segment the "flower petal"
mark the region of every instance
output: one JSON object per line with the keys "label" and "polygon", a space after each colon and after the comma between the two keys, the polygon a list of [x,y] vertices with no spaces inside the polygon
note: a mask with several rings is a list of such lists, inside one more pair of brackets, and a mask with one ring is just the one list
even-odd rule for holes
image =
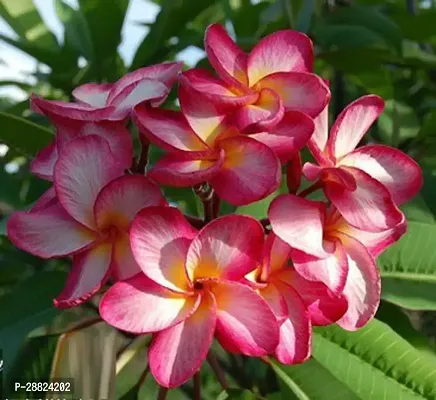
{"label": "flower petal", "polygon": [[256,102],[259,94],[246,88],[242,93],[237,92],[235,93],[231,90],[231,86],[227,86],[223,81],[217,78],[212,74],[206,70],[195,68],[182,73],[180,77],[180,83],[186,88],[188,92],[191,91],[192,95],[199,95],[206,98],[215,105],[220,112],[232,111],[232,109]]}
{"label": "flower petal", "polygon": [[41,150],[37,154],[30,164],[30,171],[35,175],[42,179],[45,179],[51,181],[53,178],[53,174],[54,166],[58,158],[58,154],[57,145],[55,141],[49,145]]}
{"label": "flower petal", "polygon": [[[322,169],[320,177],[324,185],[334,185],[353,192],[356,190],[357,185],[355,177],[345,168],[331,168],[327,167]],[[312,169],[310,172],[314,172]]]}
{"label": "flower petal", "polygon": [[193,314],[189,317],[175,326],[160,332],[155,335],[149,350],[149,360],[151,372],[158,383],[162,386],[171,388],[179,386],[184,383],[196,373],[200,368],[207,355],[213,339],[216,323],[216,305],[213,296],[206,291],[202,296],[201,303]]}
{"label": "flower petal", "polygon": [[274,284],[269,284],[264,288],[258,289],[258,292],[267,303],[275,315],[278,323],[280,324],[284,322],[284,321],[289,315],[288,311],[287,304],[283,296]]}
{"label": "flower petal", "polygon": [[312,324],[318,326],[325,326],[334,323],[344,315],[348,307],[347,299],[342,295],[334,295],[323,283],[306,280],[293,269],[288,269],[279,277],[289,285],[292,286],[302,299],[309,313]]}
{"label": "flower petal", "polygon": [[284,115],[280,122],[268,132],[257,133],[249,136],[265,144],[273,150],[283,164],[285,163],[293,158],[299,150],[304,147],[313,133],[314,125],[312,119],[305,114],[295,111],[287,111]]}
{"label": "flower petal", "polygon": [[39,211],[43,210],[49,206],[53,205],[58,202],[54,186],[51,186],[50,188],[45,191],[33,205],[31,209],[32,212]]}
{"label": "flower petal", "polygon": [[351,166],[360,169],[384,185],[389,191],[393,199],[396,204],[401,204],[410,200],[418,193],[422,186],[423,182],[422,172],[418,164],[411,158],[399,150],[383,145],[367,145],[353,151],[342,159],[339,165]]}
{"label": "flower petal", "polygon": [[61,206],[58,202],[57,202],[41,210],[29,212],[17,212],[12,214],[8,221],[7,228],[9,238],[16,247],[42,258],[49,258],[69,255],[82,249],[92,243],[96,238],[95,234],[84,226],[75,221]]}
{"label": "flower petal", "polygon": [[342,215],[347,222],[357,228],[372,232],[380,232],[398,225],[402,220],[403,216],[401,212],[394,203],[388,190],[380,183],[361,170],[351,167],[340,167],[351,174],[355,178],[357,186],[355,191],[348,190],[339,185],[335,184],[325,185],[324,190],[326,195]]}
{"label": "flower petal", "polygon": [[291,257],[291,247],[277,236],[274,232],[270,232],[265,242],[263,254],[263,259],[261,275],[261,280],[266,282],[271,274],[275,273],[286,267]]}
{"label": "flower petal", "polygon": [[174,111],[161,109],[155,109],[143,106],[138,106],[134,108],[133,118],[135,123],[141,133],[154,144],[168,151],[204,151],[210,149],[192,130],[182,113]]}
{"label": "flower petal", "polygon": [[213,24],[208,27],[205,34],[204,44],[206,53],[210,63],[222,79],[230,85],[234,85],[238,87],[248,85],[247,70],[247,56],[233,41],[222,26],[218,24]]}
{"label": "flower petal", "polygon": [[309,140],[307,144],[308,148],[314,157],[317,162],[321,164],[326,158],[323,152],[326,148],[328,137],[328,105],[326,105],[323,110],[317,117],[313,119],[314,125],[314,130],[313,134]]}
{"label": "flower petal", "polygon": [[108,97],[109,92],[113,86],[111,83],[105,84],[88,83],[77,87],[73,90],[72,94],[76,101],[84,103],[92,106],[98,108],[106,106],[106,102]]}
{"label": "flower petal", "polygon": [[274,352],[274,355],[278,361],[284,364],[291,364],[300,363],[306,360],[310,357],[311,349],[311,331],[310,316],[301,297],[295,291],[291,286],[282,283],[277,286],[283,295],[287,305],[289,316],[280,327],[280,341]]}
{"label": "flower petal", "polygon": [[313,46],[311,40],[304,34],[296,31],[288,30],[283,30],[271,34],[262,39],[253,49],[248,57],[247,66],[249,85],[250,87],[266,76],[278,72],[311,72],[313,67]]}
{"label": "flower petal", "polygon": [[113,155],[106,140],[96,135],[88,135],[90,136],[80,137],[71,142],[68,147],[68,151],[62,152],[56,164],[54,180],[57,195],[62,205],[70,215],[78,221],[91,228],[95,228],[95,223],[93,209],[95,201],[99,192],[106,184],[124,173],[124,167]]}
{"label": "flower petal", "polygon": [[143,273],[141,269],[133,256],[130,244],[130,238],[128,232],[124,233],[119,233],[119,234],[113,244],[112,261],[111,270],[112,268],[111,274],[114,280],[124,280],[129,278],[139,273]]}
{"label": "flower petal", "polygon": [[31,95],[31,107],[34,111],[45,115],[55,123],[59,118],[64,119],[71,119],[85,121],[96,121],[105,120],[111,117],[116,108],[112,106],[108,106],[101,108],[95,108],[87,104],[75,103],[53,100],[47,100],[35,95]]}
{"label": "flower petal", "polygon": [[303,165],[302,172],[306,179],[311,180],[315,180],[319,179],[324,169],[324,168],[312,163],[308,162],[307,162]]}
{"label": "flower petal", "polygon": [[109,104],[116,107],[115,112],[111,115],[111,119],[116,120],[120,120],[126,117],[135,106],[144,102],[152,100],[160,102],[167,97],[169,90],[165,84],[156,80],[144,78],[139,81],[133,82],[126,86],[115,97],[113,94],[118,87],[114,86],[114,87],[109,94],[108,99]]}
{"label": "flower petal", "polygon": [[138,212],[145,207],[154,206],[165,205],[166,202],[158,186],[142,175],[124,175],[109,182],[99,193],[96,199],[94,207],[94,213],[97,226],[99,230],[103,230],[108,229],[112,226],[116,226],[120,230],[127,231],[133,219]]}
{"label": "flower petal", "polygon": [[272,90],[265,88],[260,91],[258,99],[254,104],[247,105],[238,109],[232,116],[233,122],[237,128],[245,133],[253,133],[265,130],[267,131],[276,125],[282,118],[284,114],[284,108],[280,97]]}
{"label": "flower petal", "polygon": [[225,155],[223,151],[217,152],[194,152],[181,154],[175,153],[168,154],[156,163],[148,173],[148,176],[160,184],[179,187],[183,187],[192,186],[204,182],[209,181],[219,173],[223,164]]}
{"label": "flower petal", "polygon": [[403,219],[396,227],[379,232],[370,232],[357,229],[343,221],[339,226],[337,230],[357,240],[365,246],[374,259],[383,252],[387,248],[401,238],[402,235],[406,233],[407,229],[407,221],[403,215]]}
{"label": "flower petal", "polygon": [[311,281],[316,281],[324,283],[332,292],[339,294],[342,292],[345,286],[348,274],[347,254],[339,240],[333,241],[324,241],[324,249],[328,251],[329,254],[326,258],[320,259],[308,255],[298,251],[294,251],[292,255],[293,264],[297,272],[305,279]]}
{"label": "flower petal", "polygon": [[279,335],[278,323],[274,314],[264,299],[251,288],[238,282],[221,282],[214,285],[212,290],[216,300],[217,308],[217,316],[216,337],[222,346],[229,351],[255,357],[268,354],[273,352],[278,343]]}
{"label": "flower petal", "polygon": [[384,107],[384,102],[382,98],[374,95],[369,95],[361,97],[348,105],[340,114],[332,127],[327,145],[329,153],[337,159],[341,158],[354,150],[362,138],[370,127],[383,111]]}
{"label": "flower petal", "polygon": [[221,133],[228,129],[228,125],[226,124],[227,114],[220,111],[216,105],[204,96],[198,95],[193,95],[192,91],[187,88],[185,84],[179,87],[179,99],[182,112],[192,129],[204,143],[213,149],[215,140]]}
{"label": "flower petal", "polygon": [[61,308],[66,308],[75,306],[84,302],[94,295],[104,284],[109,279],[112,249],[112,245],[109,243],[102,243],[80,253],[75,256],[74,255],[72,269],[67,279],[64,289],[54,301],[55,306]]}
{"label": "flower petal", "polygon": [[279,161],[273,151],[267,146],[249,137],[238,136],[220,141],[219,146],[225,151],[225,159],[220,172],[209,181],[212,186],[219,196],[223,199],[234,205],[244,205],[261,199],[267,196],[273,192],[278,188],[281,176],[280,165]]}
{"label": "flower petal", "polygon": [[189,279],[193,282],[197,279],[202,278],[218,278],[234,280],[242,279],[247,273],[253,270],[259,265],[263,244],[264,231],[260,223],[255,219],[251,217],[239,215],[229,215],[221,217],[210,222],[199,232],[190,245],[187,255],[186,262],[186,268]]}
{"label": "flower petal", "polygon": [[269,207],[268,214],[273,231],[278,237],[295,249],[302,251],[307,254],[321,258],[325,258],[327,254],[323,247],[323,222],[325,211],[325,204],[321,202],[310,201],[306,199],[293,195],[280,195],[272,201]]}
{"label": "flower petal", "polygon": [[341,234],[339,237],[347,252],[348,256],[349,272],[346,285],[343,292],[348,301],[348,309],[344,316],[336,322],[344,329],[353,331],[364,326],[376,313],[380,300],[381,283],[379,273],[376,264],[366,248],[361,243],[347,235]]}
{"label": "flower petal", "polygon": [[328,87],[321,78],[314,74],[302,72],[278,72],[267,76],[257,83],[256,87],[273,90],[280,98],[286,111],[287,110],[300,111],[312,117],[316,117],[328,104],[330,97],[330,91]]}
{"label": "flower petal", "polygon": [[148,207],[138,213],[133,222],[130,231],[130,237],[133,254],[140,267],[148,277],[157,283],[172,290],[181,291],[189,290],[190,285],[185,270],[185,261],[189,246],[197,232],[186,220],[180,211],[171,207]]}
{"label": "flower petal", "polygon": [[138,334],[153,332],[157,332],[175,325],[183,321],[195,312],[200,302],[200,297],[197,295],[191,296],[175,293],[168,289],[161,286],[150,279],[141,272],[127,280],[116,282],[105,294],[100,303],[99,311],[102,318],[111,325],[121,330]]}

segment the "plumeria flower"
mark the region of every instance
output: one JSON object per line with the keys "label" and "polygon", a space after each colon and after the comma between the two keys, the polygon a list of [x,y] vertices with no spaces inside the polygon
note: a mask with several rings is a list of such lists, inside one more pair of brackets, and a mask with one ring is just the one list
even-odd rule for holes
{"label": "plumeria flower", "polygon": [[8,221],[8,236],[15,246],[42,258],[73,256],[72,268],[63,291],[54,302],[57,307],[68,307],[79,304],[86,300],[99,290],[109,277],[116,279],[125,279],[137,273],[139,269],[131,253],[128,234],[131,221],[137,212],[146,206],[166,204],[158,187],[142,175],[123,175],[124,167],[112,153],[106,140],[98,136],[90,135],[75,139],[68,145],[68,150],[61,153],[56,163],[54,177],[54,186],[56,198],[42,201],[30,212],[15,212]]}
{"label": "plumeria flower", "polygon": [[265,197],[277,189],[281,179],[280,161],[284,162],[293,157],[307,142],[314,129],[313,121],[304,114],[297,112],[288,112],[274,129],[270,133],[264,132],[251,135],[242,135],[225,115],[217,115],[214,105],[200,98],[192,97],[182,88],[179,94],[182,110],[190,110],[188,117],[184,113],[141,106],[134,109],[134,120],[140,131],[148,140],[169,152],[149,170],[149,176],[161,184],[173,186],[190,186],[208,181],[219,196],[230,203],[236,205],[247,204]]}
{"label": "plumeria flower", "polygon": [[100,315],[110,324],[119,329],[137,334],[154,333],[149,352],[150,370],[159,384],[165,387],[175,387],[184,383],[198,371],[208,352],[214,336],[226,350],[250,356],[261,356],[273,352],[278,343],[279,331],[275,316],[266,302],[252,288],[239,282],[247,273],[256,268],[261,256],[264,235],[262,226],[253,218],[239,215],[227,216],[214,220],[199,231],[193,228],[176,208],[150,207],[139,212],[133,222],[130,235],[133,255],[144,272],[122,282],[118,282],[107,291],[100,304]]}
{"label": "plumeria flower", "polygon": [[325,194],[349,223],[357,228],[368,231],[383,231],[398,225],[404,216],[396,206],[409,200],[418,193],[423,183],[421,170],[417,163],[403,152],[385,145],[366,145],[356,149],[360,141],[369,128],[383,111],[384,103],[380,96],[368,95],[360,98],[350,104],[344,109],[335,122],[328,138],[328,114],[327,107],[316,120],[316,129],[308,145],[319,166],[308,162],[303,167],[303,172],[307,179],[312,180],[318,179],[324,190]]}
{"label": "plumeria flower", "polygon": [[54,168],[58,158],[59,153],[65,149],[72,140],[78,137],[90,135],[95,135],[103,137],[108,143],[113,154],[124,165],[125,170],[131,166],[133,155],[133,148],[132,139],[129,131],[122,123],[112,121],[86,122],[75,120],[63,120],[56,124],[56,137],[54,141],[46,147],[41,150],[32,161],[30,165],[30,171],[35,175],[43,179],[53,181]]}
{"label": "plumeria flower", "polygon": [[268,213],[273,232],[286,243],[292,247],[292,256],[293,264],[297,272],[307,280],[323,282],[333,293],[339,294],[343,293],[348,302],[348,308],[346,312],[337,322],[343,328],[349,330],[355,330],[365,325],[374,315],[378,307],[380,299],[380,278],[375,259],[383,250],[396,241],[406,232],[407,226],[404,217],[397,226],[381,232],[368,232],[356,229],[345,220],[335,207],[326,208],[326,204],[322,202],[312,201],[293,195],[281,195],[271,202]]}
{"label": "plumeria flower", "polygon": [[247,275],[247,279],[272,308],[280,325],[280,341],[273,354],[282,364],[292,364],[304,362],[311,355],[311,325],[329,325],[340,319],[347,310],[347,302],[344,296],[333,294],[323,283],[306,280],[290,265],[292,248],[272,232],[265,241],[263,261],[258,269]]}
{"label": "plumeria flower", "polygon": [[205,70],[193,69],[181,75],[181,84],[192,91],[194,96],[200,95],[207,98],[221,110],[237,109],[235,117],[239,129],[243,130],[247,129],[251,132],[266,130],[275,125],[282,117],[284,112],[288,110],[300,111],[314,117],[318,115],[328,103],[330,96],[329,88],[320,77],[312,73],[313,65],[313,44],[307,36],[297,31],[285,30],[274,33],[264,38],[254,47],[248,56],[232,40],[222,26],[214,24],[207,29],[205,37],[205,48],[209,61],[219,76],[220,80]]}
{"label": "plumeria flower", "polygon": [[72,92],[76,102],[50,101],[34,95],[31,100],[31,105],[34,111],[44,114],[55,123],[67,119],[94,122],[104,120],[123,120],[127,118],[134,106],[147,101],[154,106],[160,105],[167,97],[171,88],[183,66],[181,62],[159,64],[139,69],[124,76],[113,84],[101,84],[89,83],[78,87]]}

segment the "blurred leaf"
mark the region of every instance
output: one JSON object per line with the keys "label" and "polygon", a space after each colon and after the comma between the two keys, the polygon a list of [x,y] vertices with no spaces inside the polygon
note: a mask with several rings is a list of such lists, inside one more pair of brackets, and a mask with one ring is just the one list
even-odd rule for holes
{"label": "blurred leaf", "polygon": [[377,263],[380,269],[382,278],[382,297],[386,300],[406,308],[413,309],[436,309],[436,264],[434,240],[436,236],[436,225],[414,221],[409,221],[408,226],[408,231],[398,242],[388,249],[378,258]]}
{"label": "blurred leaf", "polygon": [[433,36],[436,36],[436,27],[435,23],[436,17],[436,10],[420,10],[419,14],[413,15],[404,11],[392,14],[391,18],[397,25],[400,29],[403,36],[408,39],[416,41],[420,41],[424,42]]}
{"label": "blurred leaf", "polygon": [[436,214],[432,211],[423,196],[421,190],[421,193],[417,195],[410,201],[402,205],[401,209],[404,213],[407,219],[413,221],[418,221],[426,223],[436,223],[436,217],[435,219]]}
{"label": "blurred leaf", "polygon": [[54,136],[50,130],[46,128],[13,115],[2,112],[0,112],[0,124],[2,128],[0,134],[0,142],[1,142],[25,155],[30,156],[34,155],[45,146],[49,144],[53,140]]}
{"label": "blurred leaf", "polygon": [[393,145],[394,136],[394,122],[399,130],[399,144],[406,139],[415,137],[418,133],[419,129],[419,122],[413,109],[413,108],[404,103],[392,99],[385,101],[385,109],[383,113],[379,118],[378,123],[380,136],[381,136],[383,143]]}
{"label": "blurred leaf", "polygon": [[364,6],[354,5],[350,7],[336,7],[334,11],[328,16],[328,22],[335,25],[343,24],[356,27],[362,27],[381,38],[388,47],[396,50],[397,54],[401,54],[402,50],[402,39],[400,30],[394,22],[375,8]]}
{"label": "blurred leaf", "polygon": [[22,39],[34,44],[35,46],[43,48],[59,49],[59,46],[53,33],[47,28],[38,12],[33,0],[3,0],[0,3],[0,15]]}
{"label": "blurred leaf", "polygon": [[222,392],[221,392],[217,398],[217,400],[262,400],[262,397],[254,394],[254,393],[248,390],[244,389],[232,388],[230,388],[226,390]]}
{"label": "blurred leaf", "polygon": [[161,5],[161,9],[154,23],[152,24],[149,32],[143,41],[139,46],[137,50],[130,68],[132,70],[136,69],[148,64],[163,61],[159,58],[158,53],[163,51],[162,47],[164,46],[167,40],[174,36],[177,36],[179,31],[189,22],[191,21],[204,10],[217,1],[215,0],[207,0],[191,2],[180,0],[162,0]]}
{"label": "blurred leaf", "polygon": [[436,370],[436,362],[430,359],[422,357],[420,352],[413,347],[387,325],[375,319],[358,331],[349,333],[338,326],[333,325],[321,328],[315,328],[313,352],[313,357],[333,375],[360,398],[367,399],[379,399],[386,398],[386,394],[393,399],[428,399],[436,397],[436,380],[434,380],[434,374]]}
{"label": "blurred leaf", "polygon": [[24,339],[30,331],[50,321],[59,311],[53,305],[53,299],[60,291],[64,284],[66,276],[64,273],[51,271],[53,272],[42,272],[26,280],[13,288],[11,292],[0,297],[0,342],[4,351],[5,369],[7,376],[17,354],[17,350],[21,345]]}
{"label": "blurred leaf", "polygon": [[309,30],[312,18],[315,9],[316,1],[314,0],[305,0],[302,5],[301,9],[299,11],[296,26],[296,30],[300,31],[306,34]]}
{"label": "blurred leaf", "polygon": [[312,358],[302,364],[291,366],[286,366],[273,361],[271,365],[281,382],[281,392],[282,398],[300,400],[325,400],[325,393],[334,393],[337,399],[357,400],[359,397],[352,392],[346,385],[338,380],[316,360]]}

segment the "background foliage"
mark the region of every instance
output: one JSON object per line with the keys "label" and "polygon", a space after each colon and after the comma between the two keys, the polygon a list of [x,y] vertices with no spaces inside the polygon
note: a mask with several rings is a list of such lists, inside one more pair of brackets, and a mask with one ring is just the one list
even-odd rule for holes
{"label": "background foliage", "polygon": [[[408,234],[378,259],[383,281],[382,304],[375,320],[359,332],[349,333],[334,326],[315,329],[312,360],[302,365],[286,367],[218,353],[220,362],[234,388],[223,394],[208,365],[202,368],[203,398],[267,399],[436,399],[436,393],[436,254],[436,5],[434,1],[376,0],[343,1],[287,0],[154,0],[160,10],[154,23],[148,25],[149,31],[134,55],[131,65],[125,65],[118,52],[123,24],[130,0],[79,0],[77,10],[60,0],[54,1],[56,13],[66,30],[60,42],[44,24],[32,0],[1,0],[0,15],[16,34],[16,39],[2,35],[0,39],[35,58],[39,64],[33,73],[38,82],[33,86],[20,82],[0,80],[0,86],[17,86],[29,93],[34,92],[52,99],[68,99],[73,88],[83,83],[114,81],[128,71],[147,65],[173,59],[188,46],[201,47],[205,29],[212,22],[221,22],[233,33],[241,47],[248,50],[263,36],[280,29],[291,28],[306,32],[316,43],[316,72],[330,81],[333,95],[332,110],[336,116],[347,103],[366,93],[374,93],[386,98],[387,109],[364,141],[393,145],[414,157],[425,171],[425,183],[420,195],[402,208],[410,221]],[[52,139],[52,129],[43,118],[30,112],[28,100],[18,103],[6,97],[0,99],[0,143],[6,144],[9,150],[0,160],[0,343],[5,361],[6,379],[74,376],[76,380],[76,393],[85,398],[147,399],[156,397],[157,389],[150,376],[144,382],[147,337],[136,338],[115,332],[97,319],[95,302],[62,312],[53,308],[52,299],[62,288],[69,260],[43,261],[15,249],[5,236],[5,221],[12,211],[29,207],[49,185],[29,175],[28,165],[35,153]],[[168,189],[165,194],[188,213],[198,214],[198,206],[191,190]],[[264,217],[270,198],[249,206],[241,207],[235,212]],[[192,397],[192,385],[168,392],[168,398],[180,399]],[[166,106],[175,107],[173,95]],[[206,58],[197,65],[208,68]],[[236,211],[226,204],[224,212]],[[154,148],[151,160],[156,159],[158,152]]]}

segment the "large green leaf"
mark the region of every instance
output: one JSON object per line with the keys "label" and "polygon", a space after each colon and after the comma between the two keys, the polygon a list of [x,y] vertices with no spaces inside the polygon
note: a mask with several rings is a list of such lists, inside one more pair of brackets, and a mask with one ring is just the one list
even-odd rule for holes
{"label": "large green leaf", "polygon": [[38,47],[44,48],[59,49],[59,46],[54,35],[49,30],[42,20],[34,3],[33,0],[2,0],[0,3],[0,16],[3,17],[13,30],[18,34],[21,39],[33,44]]}
{"label": "large green leaf", "polygon": [[315,328],[313,351],[313,357],[334,376],[358,396],[363,399],[431,399],[436,398],[436,362],[426,357],[422,357],[420,352],[413,347],[387,325],[375,319],[357,332],[348,332],[335,325],[323,328]]}
{"label": "large green leaf", "polygon": [[273,361],[272,366],[281,382],[281,392],[282,398],[300,400],[326,400],[326,393],[335,393],[335,399],[351,400],[360,398],[350,390],[347,385],[337,379],[324,367],[317,361],[313,358],[302,364],[291,366],[285,366]]}
{"label": "large green leaf", "polygon": [[29,332],[34,329],[50,321],[59,311],[53,305],[53,299],[61,290],[65,281],[66,274],[60,272],[53,271],[49,272],[41,272],[19,284],[10,292],[0,297],[0,342],[4,351],[5,367],[7,375],[11,367],[17,354],[18,349]]}
{"label": "large green leaf", "polygon": [[1,127],[0,138],[0,142],[1,142],[27,156],[32,156],[34,155],[45,146],[49,144],[53,138],[52,132],[46,128],[11,114],[0,112],[0,123]]}
{"label": "large green leaf", "polygon": [[409,221],[408,226],[408,232],[394,245],[387,250],[378,258],[377,262],[381,272],[382,278],[382,296],[384,299],[404,307],[412,309],[436,309],[436,258],[434,237],[436,237],[436,225],[417,221]]}

